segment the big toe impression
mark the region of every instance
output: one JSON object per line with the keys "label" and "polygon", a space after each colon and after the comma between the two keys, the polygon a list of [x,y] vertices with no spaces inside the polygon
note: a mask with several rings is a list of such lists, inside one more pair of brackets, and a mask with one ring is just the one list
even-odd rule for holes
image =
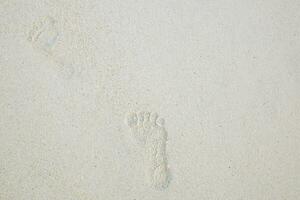
{"label": "big toe impression", "polygon": [[127,125],[132,128],[137,125],[138,119],[137,118],[137,114],[135,113],[131,113],[127,115],[126,120]]}

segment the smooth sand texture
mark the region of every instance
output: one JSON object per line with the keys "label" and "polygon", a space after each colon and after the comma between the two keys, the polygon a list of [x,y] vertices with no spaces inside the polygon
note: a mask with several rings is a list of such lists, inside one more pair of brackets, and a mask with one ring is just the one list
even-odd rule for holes
{"label": "smooth sand texture", "polygon": [[[209,199],[251,200],[255,199],[272,200],[294,200],[300,197],[300,5],[300,0],[246,0],[204,1],[200,0],[180,1],[86,0],[0,0],[0,200],[190,200]],[[141,111],[156,112],[165,119],[164,130],[168,137],[148,143],[154,150],[138,144],[132,127],[125,123],[127,114]],[[152,174],[158,165],[162,171],[156,177]],[[157,156],[150,156],[158,150]],[[150,169],[148,176],[144,172]]]}

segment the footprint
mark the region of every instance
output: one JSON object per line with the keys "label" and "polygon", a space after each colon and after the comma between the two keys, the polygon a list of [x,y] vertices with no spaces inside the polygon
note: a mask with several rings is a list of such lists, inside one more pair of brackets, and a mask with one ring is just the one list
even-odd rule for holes
{"label": "footprint", "polygon": [[51,54],[54,47],[59,37],[59,32],[57,26],[56,20],[49,16],[47,16],[34,25],[28,36],[28,41],[32,42],[35,47],[42,50],[47,54]]}
{"label": "footprint", "polygon": [[151,113],[142,111],[138,113],[130,113],[126,118],[126,122],[129,127],[131,131],[132,135],[136,140],[144,149],[145,172],[146,180],[149,186],[153,187],[157,189],[162,189],[167,187],[169,183],[169,171],[167,162],[166,151],[167,133],[164,126],[164,118],[158,118],[158,115],[155,113]]}
{"label": "footprint", "polygon": [[33,46],[34,48],[40,52],[41,52],[53,61],[55,62],[55,67],[56,69],[62,77],[66,79],[70,79],[73,75],[74,73],[74,69],[73,65],[69,64],[63,59],[55,52],[55,47],[58,42],[59,37],[60,37],[58,25],[57,21],[53,18],[49,16],[46,16],[35,24],[34,24],[32,29],[29,33],[28,40]]}

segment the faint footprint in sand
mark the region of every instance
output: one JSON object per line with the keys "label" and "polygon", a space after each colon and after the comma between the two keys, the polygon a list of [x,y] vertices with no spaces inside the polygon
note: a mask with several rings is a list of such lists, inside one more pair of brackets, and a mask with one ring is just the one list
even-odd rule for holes
{"label": "faint footprint in sand", "polygon": [[68,64],[57,55],[55,55],[54,49],[58,41],[60,34],[57,22],[55,19],[49,16],[47,16],[42,19],[33,25],[33,27],[29,33],[28,40],[28,41],[32,43],[33,47],[39,51],[42,52],[48,57],[56,63],[56,65],[57,69],[64,78],[71,78],[74,73],[74,69],[72,65]]}
{"label": "faint footprint in sand", "polygon": [[134,138],[136,139],[138,143],[144,147],[145,172],[147,183],[152,187],[158,189],[162,189],[167,187],[169,183],[169,172],[166,154],[167,133],[164,126],[164,119],[158,117],[157,113],[141,112],[137,113],[139,114],[133,113],[128,114],[126,118],[126,123],[130,128]]}
{"label": "faint footprint in sand", "polygon": [[57,41],[59,36],[59,32],[57,27],[56,24],[57,23],[55,19],[49,16],[47,16],[35,24],[30,32],[28,37],[28,41],[32,42],[35,47],[40,49],[44,51],[49,54],[51,54],[54,47]]}

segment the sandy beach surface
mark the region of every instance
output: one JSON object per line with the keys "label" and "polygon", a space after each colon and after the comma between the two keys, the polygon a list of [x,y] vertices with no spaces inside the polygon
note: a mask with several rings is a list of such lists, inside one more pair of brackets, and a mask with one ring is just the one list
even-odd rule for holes
{"label": "sandy beach surface", "polygon": [[0,200],[205,200],[297,200],[300,193],[300,0],[227,0],[223,1],[207,0],[166,1],[158,0],[100,0],[0,0]]}

